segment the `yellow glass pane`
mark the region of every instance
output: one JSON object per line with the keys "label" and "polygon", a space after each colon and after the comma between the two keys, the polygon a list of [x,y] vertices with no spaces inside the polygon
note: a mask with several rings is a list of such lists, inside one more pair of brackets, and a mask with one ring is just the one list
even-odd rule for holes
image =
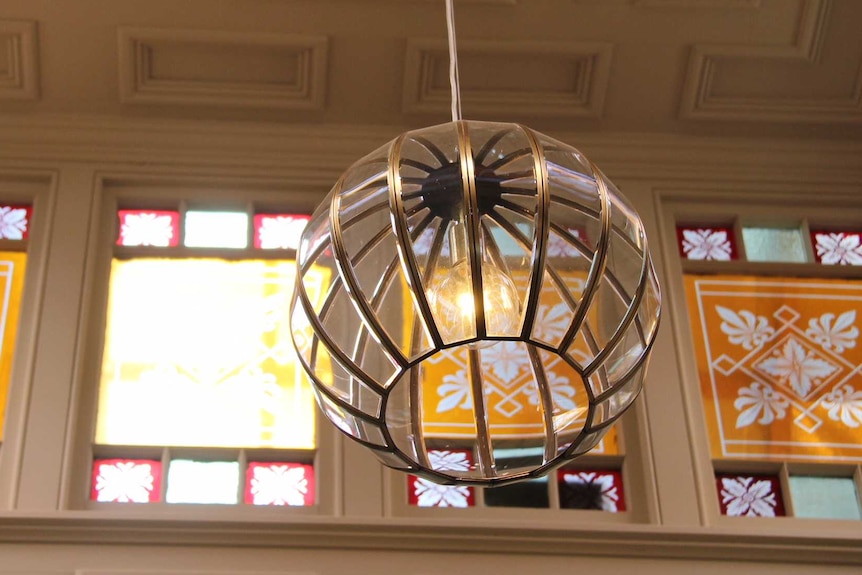
{"label": "yellow glass pane", "polygon": [[782,459],[804,461],[862,461],[862,346],[858,341],[862,316],[862,281],[734,276],[685,276],[685,284],[707,426],[713,458]]}
{"label": "yellow glass pane", "polygon": [[8,394],[10,382],[12,361],[14,352],[26,263],[26,253],[16,252],[0,252],[0,440],[2,440]]}
{"label": "yellow glass pane", "polygon": [[[315,407],[312,392],[292,349],[289,325],[289,306],[295,279],[294,261],[228,261],[217,259],[154,259],[113,260],[95,442],[102,444],[233,447],[264,447],[310,449],[315,447]],[[317,281],[321,298],[328,279],[324,271],[309,270],[309,276]]]}

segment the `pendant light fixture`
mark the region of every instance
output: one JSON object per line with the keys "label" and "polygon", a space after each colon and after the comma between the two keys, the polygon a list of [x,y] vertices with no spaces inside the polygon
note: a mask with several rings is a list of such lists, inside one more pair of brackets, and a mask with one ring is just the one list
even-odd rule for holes
{"label": "pendant light fixture", "polygon": [[441,482],[493,486],[539,476],[592,449],[639,394],[659,320],[660,294],[640,217],[599,169],[574,148],[518,124],[461,121],[452,0],[447,0],[453,122],[405,133],[349,167],[317,210],[303,233],[297,257],[297,283],[290,313],[293,342],[325,416],[348,436],[371,449],[385,465]]}

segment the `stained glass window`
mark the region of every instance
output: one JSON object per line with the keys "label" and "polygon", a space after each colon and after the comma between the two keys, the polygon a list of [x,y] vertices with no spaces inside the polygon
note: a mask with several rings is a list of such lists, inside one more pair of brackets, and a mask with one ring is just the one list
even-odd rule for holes
{"label": "stained glass window", "polygon": [[[311,463],[316,444],[315,406],[311,389],[296,361],[287,318],[295,277],[295,260],[255,259],[255,251],[246,246],[259,233],[246,212],[118,209],[117,257],[111,263],[94,451],[97,455],[91,477],[91,500],[102,502],[159,502],[174,503],[277,505],[306,506],[315,504],[315,471]],[[251,461],[257,448],[294,450],[290,459],[276,462]],[[313,268],[306,276],[322,299],[329,277]],[[303,226],[282,229],[277,241],[296,246]],[[172,447],[193,447],[194,458],[173,456]],[[136,453],[149,453],[161,451],[163,461],[135,458]],[[97,454],[128,451],[126,458],[109,459]],[[212,256],[219,249],[230,249],[230,260]],[[206,257],[188,257],[198,248],[205,248]],[[223,459],[226,446],[239,454]]]}
{"label": "stained glass window", "polygon": [[24,282],[24,277],[27,255],[23,252],[13,252],[1,251],[0,256],[0,440],[2,440],[8,394],[11,381],[11,372],[15,348],[17,329]]}
{"label": "stained glass window", "polygon": [[162,466],[160,461],[150,460],[120,459],[98,459],[94,461],[91,488],[91,500],[104,502],[139,503],[155,502],[160,500],[161,492],[161,484]]}
{"label": "stained glass window", "polygon": [[[112,266],[96,436],[98,444],[140,445],[268,447],[308,449],[315,448],[314,419],[315,409],[311,389],[295,363],[287,316],[296,267],[292,261],[139,258],[113,261]],[[327,278],[317,277],[321,289]]]}
{"label": "stained glass window", "polygon": [[[27,257],[25,251],[0,251],[0,441],[2,441],[6,410],[6,405],[11,381],[11,372],[15,348],[18,323]],[[7,240],[12,249],[26,249],[26,243],[29,233],[32,210],[29,205],[0,205],[0,240]]]}
{"label": "stained glass window", "polygon": [[299,239],[302,231],[308,223],[310,216],[290,214],[256,214],[254,218],[254,247],[260,249],[298,249]]}
{"label": "stained glass window", "polygon": [[[532,384],[532,370],[526,345],[516,342],[502,342],[480,350],[480,360],[485,370],[484,382],[486,386],[489,426],[493,435],[499,438],[500,448],[495,447],[495,460],[503,468],[510,463],[515,467],[519,457],[542,458],[541,447],[506,448],[506,439],[516,437],[543,438],[544,424],[536,388]],[[428,381],[439,381],[435,388],[422,394],[426,417],[423,431],[428,436],[448,439],[463,437],[472,425],[471,391],[465,370],[446,367],[451,362],[461,366],[468,364],[464,351],[455,349],[440,351],[434,364],[427,368],[429,374]],[[560,409],[580,414],[570,424],[579,430],[586,418],[586,402],[585,392],[580,383],[580,376],[558,356],[543,355],[545,373],[551,388],[553,401]],[[549,507],[548,481],[541,480],[484,490],[484,505],[502,507]],[[428,506],[464,507],[473,505],[473,495],[467,487],[439,487],[425,479],[409,478],[408,483],[408,500],[411,505]],[[553,341],[561,338],[571,319],[571,312],[552,289],[544,288],[534,335],[540,340]],[[592,450],[591,454],[619,455],[616,430],[613,426],[599,444]],[[439,465],[456,464],[449,460],[460,456],[459,464],[471,465],[474,459],[469,451],[429,452],[429,457],[446,457]],[[454,372],[459,375],[434,378],[433,373],[439,369],[441,373]]]}
{"label": "stained glass window", "polygon": [[795,515],[799,517],[839,519],[860,519],[860,503],[855,484],[853,478],[806,476],[791,476],[789,481]]}
{"label": "stained glass window", "polygon": [[0,239],[15,240],[24,240],[28,238],[32,207],[28,206],[16,205],[0,205]]}
{"label": "stained glass window", "polygon": [[716,474],[716,481],[720,507],[722,515],[735,516],[758,517],[773,517],[786,515],[778,476],[726,474]]}
{"label": "stained glass window", "polygon": [[167,480],[166,503],[227,504],[234,504],[238,503],[239,475],[239,463],[230,461],[199,461],[178,459],[170,462]]}
{"label": "stained glass window", "polygon": [[[579,486],[576,482],[591,482],[599,485],[604,507],[599,508],[609,511],[625,511],[622,487],[622,474],[618,471],[586,472],[560,471],[558,476],[559,484],[559,504],[560,508],[589,509],[577,502],[577,492],[596,488]],[[430,480],[409,475],[407,479],[409,504],[418,507],[448,507],[463,508],[477,506],[475,487],[461,485],[457,486],[439,485]],[[483,490],[482,504],[491,507],[524,507],[547,508],[550,504],[549,484],[546,478],[508,486],[498,487]],[[474,460],[471,452],[464,450],[431,450],[428,454],[432,469],[468,469]],[[618,436],[614,427],[590,453],[619,456]]]}
{"label": "stained glass window", "polygon": [[862,265],[862,233],[856,232],[811,231],[811,236],[815,257],[819,263],[829,265]]}
{"label": "stained glass window", "polygon": [[[467,486],[454,486],[440,485],[427,479],[410,475],[407,479],[408,483],[408,502],[412,505],[422,507],[453,507],[460,508],[471,507],[475,505],[475,488]],[[430,450],[428,454],[430,466],[436,470],[468,470],[474,461],[470,451],[445,450]]]}
{"label": "stained glass window", "polygon": [[[862,379],[862,345],[858,343],[862,313],[862,279],[848,268],[845,280],[817,265],[862,265],[862,230],[809,224],[809,220],[766,207],[759,215],[774,222],[766,225],[747,225],[737,220],[729,227],[701,229],[679,224],[676,229],[691,332],[690,344],[693,349],[710,452],[716,468],[715,481],[717,507],[722,515],[736,517],[858,517],[857,479],[850,479],[862,461]],[[737,260],[733,230],[741,230],[740,266],[693,264],[687,260]],[[798,463],[811,476],[794,476]],[[773,219],[783,213],[789,214],[785,222]],[[828,476],[846,473],[845,479]]]}
{"label": "stained glass window", "polygon": [[723,261],[736,260],[738,256],[733,231],[731,227],[707,227],[677,226],[677,239],[680,252],[683,258],[691,260],[702,260]]}
{"label": "stained glass window", "polygon": [[247,469],[244,496],[245,503],[254,505],[289,506],[306,506],[313,505],[315,501],[315,481],[314,470],[311,465],[283,462],[250,462]]}
{"label": "stained glass window", "polygon": [[626,511],[626,506],[623,485],[622,474],[615,470],[605,471],[570,469],[562,469],[557,472],[560,495],[560,507],[571,509],[587,509],[598,510],[615,513]]}
{"label": "stained glass window", "polygon": [[135,210],[120,210],[117,212],[119,222],[117,244],[123,246],[142,246],[165,247],[177,246],[179,242],[179,212],[171,211]]}
{"label": "stained glass window", "polygon": [[[548,239],[547,254],[550,257],[578,257],[582,254],[576,248],[556,234],[550,234]],[[583,228],[571,229],[567,229],[571,235],[584,242],[588,242],[587,230]]]}
{"label": "stained glass window", "polygon": [[533,479],[499,487],[484,489],[484,501],[486,506],[495,507],[542,508],[549,508],[550,500],[548,489],[548,477]]}
{"label": "stained glass window", "polygon": [[244,248],[248,246],[248,215],[243,212],[191,211],[185,212],[184,227],[184,246],[189,247],[218,248]]}
{"label": "stained glass window", "polygon": [[747,259],[751,261],[764,262],[778,262],[801,263],[807,261],[803,238],[800,229],[794,228],[742,227],[742,233]]}
{"label": "stained glass window", "polygon": [[862,364],[862,345],[857,345],[862,307],[862,282],[840,280],[688,275],[685,280],[704,405],[713,458],[770,458],[811,461],[862,461],[859,427],[862,422],[862,376],[855,367]]}

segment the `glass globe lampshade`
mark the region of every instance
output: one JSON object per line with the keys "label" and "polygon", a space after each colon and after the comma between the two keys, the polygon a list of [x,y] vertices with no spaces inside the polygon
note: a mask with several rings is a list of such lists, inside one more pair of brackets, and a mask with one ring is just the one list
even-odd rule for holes
{"label": "glass globe lampshade", "polygon": [[441,482],[492,486],[539,476],[592,449],[639,394],[659,319],[660,293],[639,215],[599,170],[576,149],[517,124],[459,121],[405,133],[350,167],[313,215],[303,234],[297,257],[297,283],[291,309],[291,327],[297,354],[313,384],[322,413],[348,436],[371,449],[386,465]]}

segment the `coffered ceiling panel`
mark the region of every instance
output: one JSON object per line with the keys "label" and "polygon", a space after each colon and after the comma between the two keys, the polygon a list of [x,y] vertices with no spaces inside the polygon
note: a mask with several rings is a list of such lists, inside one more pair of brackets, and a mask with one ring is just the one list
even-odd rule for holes
{"label": "coffered ceiling panel", "polygon": [[[695,45],[691,51],[680,114],[685,119],[742,119],[779,122],[862,122],[862,32],[844,3],[833,6],[829,0],[806,0],[800,4],[798,23],[792,43],[785,45]],[[858,57],[842,58],[846,50]]]}
{"label": "coffered ceiling panel", "polygon": [[37,42],[36,23],[31,21],[0,20],[0,98],[31,100],[36,99],[38,95],[37,58]]}
{"label": "coffered ceiling panel", "polygon": [[[583,117],[601,117],[611,64],[612,45],[604,43],[543,43],[492,41],[458,43],[462,100],[472,113],[487,116],[511,114],[530,109],[538,116]],[[446,112],[450,107],[449,62],[445,42],[434,40],[408,41],[404,83],[404,109],[406,113],[427,112]]]}
{"label": "coffered ceiling panel", "polygon": [[584,4],[609,5],[629,5],[637,7],[654,8],[745,8],[751,9],[760,7],[761,0],[574,0],[572,1]]}
{"label": "coffered ceiling panel", "polygon": [[[449,97],[444,0],[15,0],[0,0],[0,114],[264,123],[272,124],[388,127],[394,134],[404,128],[448,121]],[[780,137],[862,138],[860,111],[862,88],[862,0],[455,0],[464,116],[470,118],[522,122],[547,133],[608,132]]]}
{"label": "coffered ceiling panel", "polygon": [[120,99],[125,103],[170,104],[206,104],[245,107],[268,107],[298,109],[323,109],[327,55],[327,41],[326,37],[156,29],[120,28],[119,33]]}

